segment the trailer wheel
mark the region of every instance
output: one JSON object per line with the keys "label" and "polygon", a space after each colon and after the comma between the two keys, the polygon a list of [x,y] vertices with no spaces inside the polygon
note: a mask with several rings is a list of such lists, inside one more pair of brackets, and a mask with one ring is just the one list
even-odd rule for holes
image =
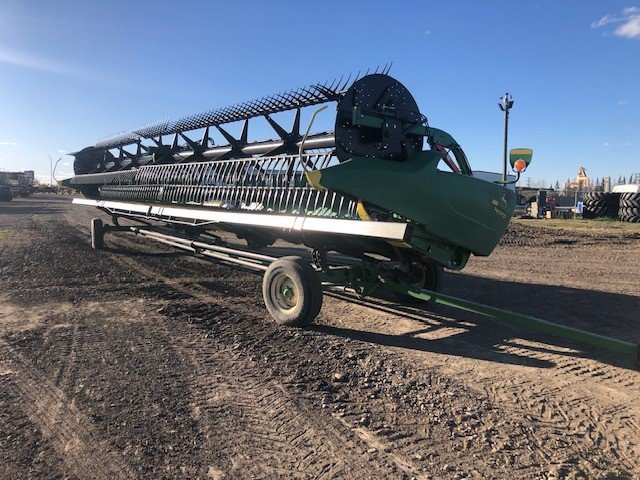
{"label": "trailer wheel", "polygon": [[[412,260],[409,265],[409,269],[403,273],[412,278],[411,286],[437,292],[442,292],[444,285],[444,268],[433,262]],[[400,300],[405,303],[414,303],[423,300],[418,300],[410,295],[394,291],[394,295]],[[408,283],[404,278],[397,279],[402,283]]]}
{"label": "trailer wheel", "polygon": [[247,247],[252,250],[258,250],[263,249],[269,246],[270,245],[268,242],[261,239],[255,238],[248,238],[246,239],[247,245]]}
{"label": "trailer wheel", "polygon": [[301,326],[310,324],[320,312],[323,300],[321,283],[317,274],[309,262],[295,256],[281,257],[272,263],[264,274],[262,287],[264,302],[269,312],[278,324],[292,326]]}
{"label": "trailer wheel", "polygon": [[91,221],[91,245],[94,250],[98,250],[104,248],[104,229],[102,220],[99,218],[93,218]]}

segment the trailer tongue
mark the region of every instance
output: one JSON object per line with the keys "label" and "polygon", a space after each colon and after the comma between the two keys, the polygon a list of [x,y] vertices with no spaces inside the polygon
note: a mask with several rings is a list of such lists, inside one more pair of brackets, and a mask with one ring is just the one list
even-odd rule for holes
{"label": "trailer tongue", "polygon": [[[210,258],[264,271],[263,296],[268,310],[279,323],[302,326],[313,321],[322,306],[321,282],[350,286],[363,296],[380,286],[394,291],[401,299],[433,301],[636,356],[639,346],[462,300],[442,294],[444,268],[462,270],[470,255],[490,255],[505,231],[515,207],[515,193],[499,182],[490,182],[474,177],[464,152],[450,134],[429,125],[408,90],[384,70],[352,81],[350,79],[315,85],[234,106],[148,126],[104,139],[75,153],[74,176],[66,182],[86,197],[73,203],[101,208],[114,218],[114,227],[93,219],[91,244],[100,249],[105,231],[127,231]],[[276,258],[266,254],[212,245],[201,237],[215,235],[216,230],[226,230],[245,240],[251,249],[266,247],[279,239],[308,246],[313,252],[312,264],[297,257]],[[335,131],[301,134],[301,109],[331,102],[336,103]],[[278,140],[248,141],[249,120],[260,116],[276,131]],[[271,115],[288,110],[296,110],[290,132],[281,127]],[[326,253],[334,251],[358,261],[344,265],[330,265]],[[530,150],[511,160],[518,174],[531,162]],[[222,124],[244,121],[239,139],[231,135]],[[145,227],[119,227],[117,219],[121,217],[145,222]],[[229,143],[216,146],[210,138],[212,127]],[[201,140],[195,141],[184,132],[201,130]],[[163,136],[173,135],[171,144],[164,144]]]}

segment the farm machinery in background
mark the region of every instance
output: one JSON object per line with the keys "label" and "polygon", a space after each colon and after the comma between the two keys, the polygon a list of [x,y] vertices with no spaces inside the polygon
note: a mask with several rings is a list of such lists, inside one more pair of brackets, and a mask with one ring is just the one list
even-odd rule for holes
{"label": "farm machinery in background", "polygon": [[[322,308],[322,286],[335,285],[346,287],[365,297],[378,288],[390,290],[403,300],[427,300],[495,317],[509,322],[636,354],[637,346],[442,294],[445,270],[462,270],[471,255],[489,256],[506,230],[517,201],[514,190],[504,185],[513,181],[487,181],[474,175],[463,149],[449,133],[431,126],[408,90],[384,69],[380,72],[317,84],[172,121],[167,120],[106,138],[73,154],[75,176],[62,183],[84,194],[73,203],[98,208],[112,216],[113,226],[94,218],[91,227],[93,248],[102,248],[105,232],[124,231],[182,249],[199,256],[263,271],[263,296],[266,307],[277,322],[288,325],[305,325],[313,321]],[[309,247],[311,262],[300,257],[274,257],[266,247],[279,240]],[[334,131],[312,132],[313,121],[329,103],[335,105]],[[278,139],[250,141],[249,122],[261,118],[277,133]],[[511,164],[518,178],[532,160],[530,149],[512,150]],[[248,249],[222,243],[216,231],[228,231],[246,241]],[[293,110],[293,125],[289,131],[276,122],[275,114]],[[301,129],[302,110],[316,106],[306,130]],[[238,136],[231,135],[228,123],[243,122]],[[210,138],[214,130],[225,140],[219,145]],[[120,218],[136,221],[136,225],[121,225]],[[199,140],[190,132],[199,131]]]}
{"label": "farm machinery in background", "polygon": [[0,201],[10,201],[13,197],[11,190],[8,183],[8,177],[5,172],[0,171]]}
{"label": "farm machinery in background", "polygon": [[8,201],[15,197],[28,197],[36,191],[34,175],[34,171],[14,172],[8,172],[0,171],[0,201]]}

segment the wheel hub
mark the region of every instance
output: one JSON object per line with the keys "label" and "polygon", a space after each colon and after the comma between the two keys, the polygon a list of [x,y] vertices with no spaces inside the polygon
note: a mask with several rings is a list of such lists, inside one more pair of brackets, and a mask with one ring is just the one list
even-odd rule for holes
{"label": "wheel hub", "polygon": [[292,279],[282,272],[277,274],[272,283],[271,292],[271,296],[273,303],[283,310],[287,311],[296,307],[298,303],[298,293],[295,285]]}
{"label": "wheel hub", "polygon": [[419,262],[415,261],[411,261],[408,265],[404,265],[403,271],[412,279],[411,285],[417,287],[421,288],[424,284],[426,280],[427,274],[425,267]]}
{"label": "wheel hub", "polygon": [[288,286],[285,286],[282,292],[282,293],[285,298],[290,300],[293,296],[294,294],[294,290]]}

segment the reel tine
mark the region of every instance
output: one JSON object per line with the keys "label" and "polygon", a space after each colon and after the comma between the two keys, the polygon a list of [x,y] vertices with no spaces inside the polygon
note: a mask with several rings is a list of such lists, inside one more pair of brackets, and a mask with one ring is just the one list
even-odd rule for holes
{"label": "reel tine", "polygon": [[341,75],[341,76],[337,82],[336,81],[336,85],[334,89],[335,90],[337,90],[340,86],[342,83],[344,75]]}
{"label": "reel tine", "polygon": [[352,75],[354,74],[350,73],[349,74],[344,83],[341,87],[340,90],[340,92],[343,92],[350,83]]}
{"label": "reel tine", "polygon": [[[354,77],[351,73],[347,76],[334,77],[317,84],[313,84],[263,97],[216,109],[208,110],[201,113],[185,116],[171,122],[169,116],[158,122],[152,122],[135,129],[129,130],[100,139],[96,142],[95,147],[108,149],[135,143],[143,139],[150,139],[163,136],[247,119],[252,117],[305,107],[336,100],[352,82],[362,77],[360,69]],[[375,72],[387,73],[390,69],[391,64],[387,64],[382,68],[376,66]],[[368,75],[371,70],[367,69],[365,75]]]}

